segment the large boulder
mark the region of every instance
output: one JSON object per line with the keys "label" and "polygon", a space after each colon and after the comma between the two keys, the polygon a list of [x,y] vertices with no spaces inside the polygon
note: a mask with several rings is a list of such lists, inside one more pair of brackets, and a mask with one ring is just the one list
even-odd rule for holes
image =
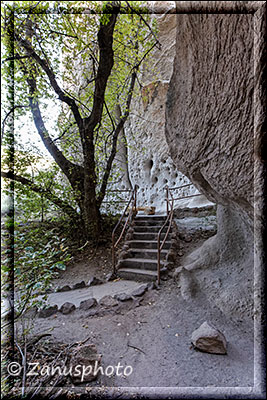
{"label": "large boulder", "polygon": [[185,174],[208,199],[218,204],[218,233],[186,259],[184,267],[197,279],[198,287],[207,293],[223,311],[240,313],[251,316],[253,309],[252,283],[253,278],[253,116],[253,16],[248,14],[177,14],[176,52],[173,72],[168,91],[166,110],[166,137],[172,158],[178,170]]}

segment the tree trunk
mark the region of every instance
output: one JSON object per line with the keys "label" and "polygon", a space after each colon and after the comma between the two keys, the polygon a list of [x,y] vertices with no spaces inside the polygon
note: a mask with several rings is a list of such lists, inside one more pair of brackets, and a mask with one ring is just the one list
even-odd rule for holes
{"label": "tree trunk", "polygon": [[97,241],[100,235],[101,231],[101,218],[100,211],[97,205],[96,201],[95,196],[92,195],[92,191],[88,189],[87,194],[88,194],[85,198],[82,211],[82,219],[84,223],[84,231],[85,229],[84,235],[89,239],[93,241]]}
{"label": "tree trunk", "polygon": [[100,234],[100,217],[101,219],[98,203],[97,205],[96,191],[97,179],[95,169],[94,147],[94,143],[92,135],[87,135],[87,150],[84,154],[84,184],[82,212],[82,217],[84,221],[85,228],[85,232],[86,236],[92,240],[96,240]]}

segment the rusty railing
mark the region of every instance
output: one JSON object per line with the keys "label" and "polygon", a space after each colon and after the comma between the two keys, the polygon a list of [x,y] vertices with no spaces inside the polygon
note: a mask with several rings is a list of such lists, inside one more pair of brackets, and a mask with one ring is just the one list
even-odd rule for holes
{"label": "rusty railing", "polygon": [[[177,198],[174,198],[174,201],[180,200],[182,199],[194,197],[201,196],[202,194],[200,193],[198,194],[191,195],[181,196]],[[191,186],[195,186],[191,183],[189,184],[187,184],[180,186],[168,188],[169,191],[174,190],[180,189]]]}
{"label": "rusty railing", "polygon": [[[169,234],[173,218],[174,208],[174,201],[180,200],[182,199],[194,197],[203,195],[201,193],[199,194],[183,196],[177,197],[179,198],[174,198],[171,192],[173,190],[181,189],[186,187],[193,186],[195,186],[191,183],[185,185],[169,188],[167,184],[165,188],[166,192],[166,199],[165,197],[166,204],[166,208],[167,216],[166,220],[158,233],[157,244],[157,280],[159,285],[160,283],[161,260],[161,252]],[[167,224],[169,221],[168,228],[162,242],[161,244],[161,235],[163,230]]]}
{"label": "rusty railing", "polygon": [[[166,205],[167,217],[164,223],[158,233],[157,244],[157,281],[159,285],[160,283],[161,261],[161,252],[169,234],[172,222],[173,216],[174,199],[172,194],[171,194],[168,186],[165,187],[166,193],[166,199],[165,197]],[[161,235],[163,230],[167,224],[168,222],[168,227],[161,244]]]}
{"label": "rusty railing", "polygon": [[[137,193],[137,186],[136,184],[134,188],[131,192],[131,195],[129,200],[126,205],[124,211],[121,216],[112,233],[112,257],[113,273],[116,274],[116,249],[122,238],[129,224],[129,227],[133,219],[133,217],[136,211]],[[115,234],[123,219],[126,214],[127,210],[128,209],[129,209],[129,211],[128,215],[121,232],[118,239],[116,241],[115,238]]]}

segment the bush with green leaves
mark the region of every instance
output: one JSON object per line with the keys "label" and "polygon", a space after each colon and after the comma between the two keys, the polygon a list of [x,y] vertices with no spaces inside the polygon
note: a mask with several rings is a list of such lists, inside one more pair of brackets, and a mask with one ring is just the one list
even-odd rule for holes
{"label": "bush with green leaves", "polygon": [[11,265],[9,256],[10,248],[4,249],[2,265],[3,289],[5,292],[5,283],[10,275],[10,269],[14,268],[15,306],[16,314],[21,315],[31,308],[35,306],[39,308],[43,306],[47,297],[46,291],[50,288],[52,279],[58,276],[60,271],[66,269],[66,264],[71,258],[68,246],[66,245],[67,239],[60,234],[58,228],[49,226],[49,224],[35,224],[29,223],[29,225],[17,226],[14,235],[14,265]]}

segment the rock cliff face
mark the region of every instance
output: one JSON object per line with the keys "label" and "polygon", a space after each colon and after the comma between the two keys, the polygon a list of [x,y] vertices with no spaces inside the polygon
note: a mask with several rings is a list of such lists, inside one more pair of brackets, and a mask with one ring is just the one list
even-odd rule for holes
{"label": "rock cliff face", "polygon": [[[132,113],[129,119],[125,130],[128,144],[128,167],[130,180],[132,185],[137,184],[140,189],[138,193],[138,201],[139,205],[151,205],[156,206],[156,212],[165,211],[164,188],[167,184],[171,187],[180,186],[184,184],[190,183],[190,180],[178,170],[170,156],[168,147],[165,136],[165,116],[166,100],[169,83],[172,72],[175,53],[176,21],[176,15],[168,13],[173,6],[170,2],[156,2],[156,7],[161,7],[161,14],[156,15],[158,27],[158,37],[161,45],[161,49],[156,49],[153,54],[152,63],[149,67],[142,71],[142,86],[141,93],[136,96],[132,105]],[[182,200],[176,206],[195,206],[207,203],[207,199],[203,196],[192,199]],[[183,195],[198,193],[198,190],[193,186],[175,193]]]}
{"label": "rock cliff face", "polygon": [[184,173],[207,198],[218,204],[218,233],[188,258],[184,266],[184,276],[187,283],[184,292],[185,296],[189,294],[194,284],[206,291],[207,295],[213,299],[219,307],[225,311],[251,315],[253,308],[252,290],[253,276],[253,106],[253,16],[241,14],[216,15],[212,14],[176,14],[177,31],[174,67],[168,91],[166,111],[166,136],[172,158],[178,170]]}

